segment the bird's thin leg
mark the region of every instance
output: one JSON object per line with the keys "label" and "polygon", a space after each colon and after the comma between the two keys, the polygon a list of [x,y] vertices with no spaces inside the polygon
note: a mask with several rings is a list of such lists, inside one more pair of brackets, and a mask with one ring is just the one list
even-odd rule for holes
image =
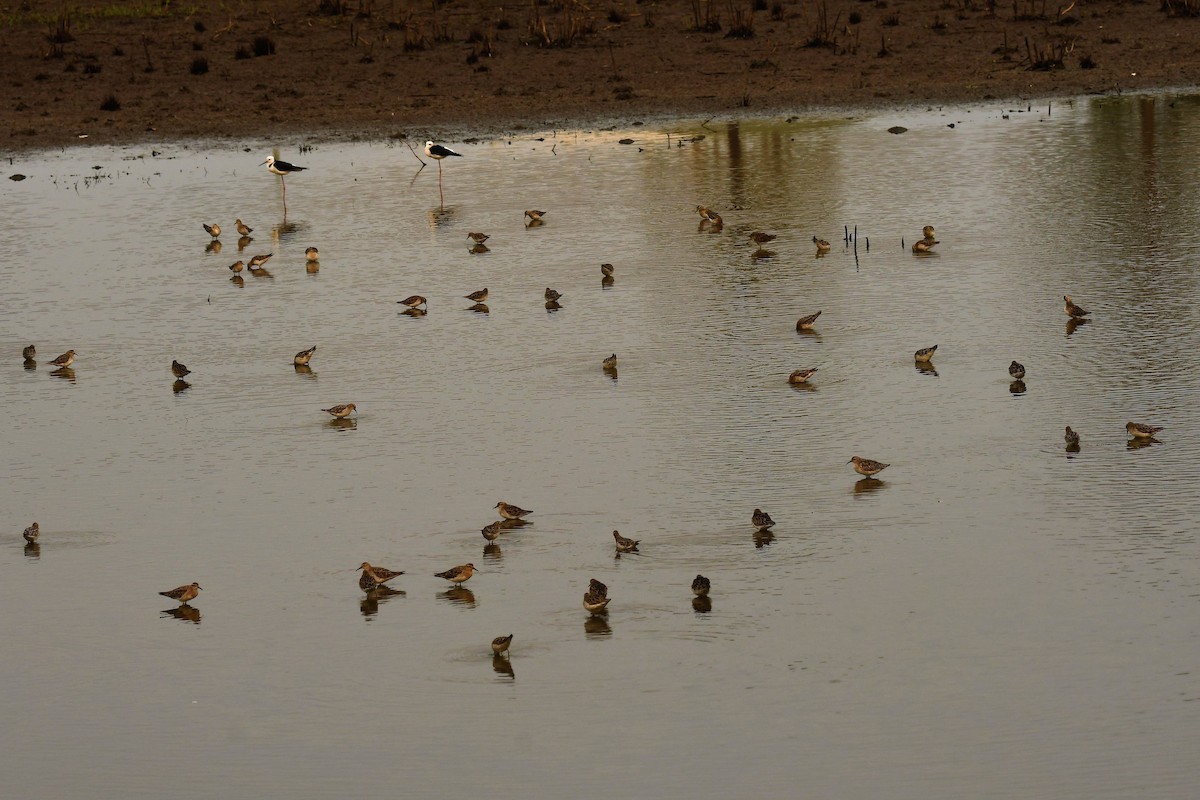
{"label": "bird's thin leg", "polygon": [[285,218],[287,213],[286,202],[286,180],[284,176],[280,176],[282,185],[283,207]]}
{"label": "bird's thin leg", "polygon": [[441,162],[439,159],[438,163],[439,171],[439,191],[440,209],[444,211],[444,197],[442,183],[442,171]]}

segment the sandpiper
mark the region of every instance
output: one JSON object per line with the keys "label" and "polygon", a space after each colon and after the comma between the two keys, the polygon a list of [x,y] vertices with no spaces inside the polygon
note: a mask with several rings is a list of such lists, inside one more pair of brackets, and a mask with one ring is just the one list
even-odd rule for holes
{"label": "sandpiper", "polygon": [[159,594],[178,601],[181,603],[186,603],[196,597],[202,588],[198,583],[194,582],[190,584],[178,587],[168,591],[159,592]]}
{"label": "sandpiper", "polygon": [[913,243],[911,249],[914,254],[921,254],[931,252],[933,247],[939,243],[939,241],[934,239],[922,239]]}
{"label": "sandpiper", "polygon": [[319,250],[315,247],[311,246],[305,249],[306,262],[315,262],[319,260]]}
{"label": "sandpiper", "polygon": [[497,637],[491,642],[491,648],[494,654],[498,656],[508,651],[514,636],[513,634],[508,634],[510,635]]}
{"label": "sandpiper", "polygon": [[1064,438],[1067,448],[1078,448],[1080,444],[1080,438],[1078,433],[1073,430],[1070,426],[1066,426],[1065,431]]}
{"label": "sandpiper", "polygon": [[705,576],[698,574],[692,582],[691,587],[694,594],[699,597],[704,597],[709,594],[711,586],[710,580]]}
{"label": "sandpiper", "polygon": [[1018,381],[1023,379],[1026,373],[1025,366],[1014,360],[1013,360],[1009,368],[1009,374],[1013,379]]}
{"label": "sandpiper", "polygon": [[915,352],[914,357],[914,361],[925,363],[930,362],[938,347],[936,344],[930,347],[921,349]]}
{"label": "sandpiper", "polygon": [[523,215],[534,221],[540,221],[544,216],[548,212],[534,209],[532,210],[526,210]]}
{"label": "sandpiper", "polygon": [[75,351],[71,349],[51,361],[50,365],[56,368],[66,368],[71,366],[75,359]]}
{"label": "sandpiper", "polygon": [[890,465],[857,456],[853,456],[847,463],[853,463],[855,472],[868,478],[872,477],[885,469]]}
{"label": "sandpiper", "polygon": [[827,241],[814,236],[813,235],[812,241],[815,245],[818,253],[824,253],[829,252],[831,248],[831,244]]}
{"label": "sandpiper", "polygon": [[36,544],[40,533],[39,523],[35,521],[23,531],[23,536],[26,541],[32,544]]}
{"label": "sandpiper", "polygon": [[799,331],[813,330],[816,322],[823,311],[819,310],[813,314],[797,319],[796,328]]}
{"label": "sandpiper", "polygon": [[204,228],[210,235],[213,239],[217,239],[221,233],[221,228],[219,224],[215,223],[211,225],[202,222]]}
{"label": "sandpiper", "polygon": [[792,372],[789,376],[788,380],[790,384],[805,384],[813,374],[817,371],[817,368],[811,368],[809,369],[799,369]]}
{"label": "sandpiper", "polygon": [[489,524],[481,530],[482,536],[488,541],[494,541],[503,531],[502,522],[498,521]]}
{"label": "sandpiper", "polygon": [[359,586],[363,591],[368,592],[405,573],[401,571],[396,571],[373,565],[364,561],[358,569],[362,572],[359,581]]}
{"label": "sandpiper", "polygon": [[344,418],[356,411],[356,403],[350,403],[348,404],[336,405],[332,407],[321,410],[337,418]]}
{"label": "sandpiper", "polygon": [[230,271],[234,273],[235,275],[243,271],[245,265],[242,260],[238,260],[232,264],[228,267]]}
{"label": "sandpiper", "polygon": [[415,308],[423,306],[427,307],[427,302],[425,297],[418,295],[413,295],[397,302],[410,308]]}
{"label": "sandpiper", "polygon": [[929,225],[925,225],[922,230],[923,238],[927,240],[931,240],[935,238],[935,230],[933,226]]}
{"label": "sandpiper", "polygon": [[764,244],[778,238],[775,234],[759,231],[755,231],[750,234],[750,240],[759,244]]}
{"label": "sandpiper", "polygon": [[478,244],[482,244],[487,241],[490,237],[488,234],[480,232],[469,232],[466,236]]}
{"label": "sandpiper", "polygon": [[618,531],[614,530],[613,535],[617,552],[627,553],[638,551],[639,540],[633,540],[622,536]]}
{"label": "sandpiper", "polygon": [[703,206],[697,206],[696,209],[697,213],[702,217],[702,222],[705,221],[719,225],[723,223],[722,217],[716,212]]}
{"label": "sandpiper", "polygon": [[752,523],[758,530],[762,531],[767,530],[776,524],[768,513],[758,508],[754,508],[752,515]]}
{"label": "sandpiper", "polygon": [[602,263],[600,266],[601,271],[603,276],[609,278],[613,277],[614,272],[614,268],[613,264],[609,263]]}
{"label": "sandpiper", "polygon": [[1129,421],[1126,425],[1127,432],[1136,438],[1149,439],[1165,428],[1161,426],[1153,426]]}
{"label": "sandpiper", "polygon": [[36,346],[31,344],[23,348],[23,356],[25,360],[33,360],[36,355]]}
{"label": "sandpiper", "polygon": [[294,357],[294,365],[299,366],[307,366],[311,360],[316,351],[317,347],[314,346],[310,348],[299,352]]}
{"label": "sandpiper", "polygon": [[494,508],[497,509],[501,517],[512,520],[519,519],[534,512],[507,503],[503,501],[499,501]]}
{"label": "sandpiper", "polygon": [[557,302],[563,295],[559,292],[551,288],[547,287],[544,293],[544,297],[547,302]]}
{"label": "sandpiper", "polygon": [[253,229],[244,224],[244,223],[239,217],[235,221],[235,226],[240,236],[249,236],[253,231]]}
{"label": "sandpiper", "polygon": [[461,584],[471,578],[476,569],[473,564],[469,563],[465,565],[456,566],[446,571],[434,574],[437,577],[443,578],[455,584]]}
{"label": "sandpiper", "polygon": [[172,374],[177,378],[182,378],[191,373],[191,370],[183,364],[173,359],[171,366]]}
{"label": "sandpiper", "polygon": [[617,367],[617,358],[615,353],[607,357],[602,360],[602,368],[605,370],[615,370]]}
{"label": "sandpiper", "polygon": [[490,291],[486,287],[482,289],[463,296],[467,299],[475,303],[483,303],[488,297]]}
{"label": "sandpiper", "polygon": [[608,589],[606,585],[592,578],[589,587],[583,598],[583,607],[589,612],[594,614],[605,609],[608,604],[610,599],[607,595]]}
{"label": "sandpiper", "polygon": [[1090,313],[1074,303],[1070,295],[1064,295],[1064,305],[1065,313],[1073,319],[1085,317]]}
{"label": "sandpiper", "polygon": [[260,267],[273,257],[273,252],[271,253],[254,255],[248,263],[248,268],[252,270],[256,269]]}

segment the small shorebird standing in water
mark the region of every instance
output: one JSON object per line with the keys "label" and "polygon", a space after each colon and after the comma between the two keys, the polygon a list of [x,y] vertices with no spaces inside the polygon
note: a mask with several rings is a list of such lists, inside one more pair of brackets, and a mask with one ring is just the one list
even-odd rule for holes
{"label": "small shorebird standing in water", "polygon": [[191,373],[191,370],[183,364],[173,359],[171,366],[172,374],[177,378],[182,378]]}
{"label": "small shorebird standing in water", "polygon": [[71,349],[51,361],[49,365],[57,369],[70,367],[73,363],[75,359],[75,351]]}
{"label": "small shorebird standing in water", "polygon": [[253,229],[246,226],[240,218],[235,219],[235,227],[241,237],[249,236],[253,231]]}
{"label": "small shorebird standing in water", "polygon": [[482,244],[490,239],[490,235],[480,232],[469,232],[466,237],[471,239],[478,244]]}
{"label": "small shorebird standing in water", "polygon": [[524,212],[524,216],[534,222],[538,222],[542,221],[547,212],[541,210],[531,209]]}
{"label": "small shorebird standing in water", "polygon": [[931,240],[935,238],[935,230],[933,226],[929,225],[925,225],[922,230],[923,238],[926,240]]}
{"label": "small shorebird standing in water", "polygon": [[694,594],[699,597],[704,597],[709,594],[711,587],[711,583],[709,579],[702,575],[698,574],[692,582],[691,587]]}
{"label": "small shorebird standing in water", "polygon": [[702,217],[702,222],[707,222],[711,223],[715,226],[720,226],[724,223],[722,217],[716,212],[704,206],[697,206],[696,209],[697,213]]}
{"label": "small shorebird standing in water", "polygon": [[609,263],[602,263],[600,266],[603,277],[608,278],[612,278],[614,275],[614,268],[613,264]]}
{"label": "small shorebird standing in water", "polygon": [[758,244],[764,244],[774,240],[778,237],[774,234],[760,231],[755,231],[750,234],[750,240]]}
{"label": "small shorebird standing in water", "polygon": [[410,308],[417,308],[423,306],[427,307],[427,303],[426,298],[420,295],[413,295],[397,302]]}
{"label": "small shorebird standing in water", "polygon": [[482,289],[463,296],[467,299],[475,303],[482,303],[487,300],[490,291],[486,287]]}
{"label": "small shorebird standing in water", "polygon": [[812,241],[815,245],[818,253],[820,254],[829,252],[831,248],[831,244],[827,241],[813,236]]}
{"label": "small shorebird standing in water", "polygon": [[503,519],[519,519],[534,512],[530,510],[526,510],[516,506],[507,503],[503,501],[499,501],[494,508],[496,508]]}
{"label": "small shorebird standing in water", "polygon": [[227,268],[236,275],[242,272],[245,266],[243,260],[238,260],[232,264]]}
{"label": "small shorebird standing in water", "polygon": [[373,565],[364,561],[358,569],[362,571],[359,581],[359,586],[364,592],[368,592],[405,573],[401,571],[396,571]]}
{"label": "small shorebird standing in water", "polygon": [[188,585],[178,587],[168,591],[159,592],[159,594],[180,602],[181,603],[186,603],[196,597],[202,588],[198,583],[194,582]]}
{"label": "small shorebird standing in water", "polygon": [[930,362],[938,347],[936,344],[930,347],[921,349],[915,352],[914,359],[917,362],[926,363]]}
{"label": "small shorebird standing in water", "polygon": [[885,469],[890,465],[853,455],[848,464],[853,463],[855,472],[868,478],[870,478],[874,476]]}
{"label": "small shorebird standing in water", "polygon": [[350,403],[348,404],[336,405],[332,407],[321,410],[336,418],[340,419],[348,416],[356,411],[356,403]]}
{"label": "small shorebird standing in water", "polygon": [[913,243],[911,249],[914,254],[924,254],[931,253],[934,246],[940,243],[939,241],[934,239],[922,239]]}
{"label": "small shorebird standing in water", "polygon": [[203,223],[203,227],[210,235],[214,239],[220,238],[221,230],[220,224],[215,223],[211,224]]}
{"label": "small shorebird standing in water", "polygon": [[497,637],[491,642],[491,648],[494,654],[498,656],[507,652],[515,635],[511,634],[510,635]]}
{"label": "small shorebird standing in water", "polygon": [[34,359],[36,355],[36,346],[31,344],[23,348],[23,356],[26,361],[29,361]]}
{"label": "small shorebird standing in water", "polygon": [[306,261],[311,263],[319,260],[319,249],[310,245],[305,251]]}
{"label": "small shorebird standing in water", "polygon": [[1014,380],[1019,381],[1023,379],[1026,373],[1025,366],[1014,360],[1013,360],[1009,368],[1009,374]]}
{"label": "small shorebird standing in water", "polygon": [[1081,318],[1089,315],[1090,312],[1085,310],[1073,302],[1072,298],[1068,295],[1064,295],[1064,309],[1066,314],[1073,319]]}
{"label": "small shorebird standing in water", "polygon": [[502,522],[499,521],[488,524],[481,531],[483,538],[490,542],[496,540],[503,531]]}
{"label": "small shorebird standing in water", "polygon": [[805,384],[809,379],[817,371],[817,368],[812,368],[810,369],[799,369],[792,372],[789,376],[788,380],[790,384]]}
{"label": "small shorebird standing in water", "polygon": [[447,580],[455,584],[461,584],[471,578],[476,569],[473,564],[469,563],[465,565],[456,566],[446,571],[435,574],[435,577],[439,577]]}
{"label": "small shorebird standing in water", "polygon": [[250,270],[254,270],[260,267],[273,257],[273,251],[272,253],[262,254],[253,256],[248,263],[248,267]]}
{"label": "small shorebird standing in water", "polygon": [[1064,438],[1067,449],[1078,449],[1080,445],[1080,437],[1078,433],[1074,431],[1070,426],[1066,426],[1065,431]]}
{"label": "small shorebird standing in water", "polygon": [[765,531],[772,527],[776,524],[767,512],[763,511],[758,508],[754,508],[752,515],[752,523],[759,531]]}
{"label": "small shorebird standing in water", "polygon": [[602,368],[607,371],[611,371],[617,369],[617,358],[615,353],[602,360]]}
{"label": "small shorebird standing in water", "polygon": [[1129,421],[1126,425],[1127,432],[1136,438],[1147,439],[1152,439],[1159,432],[1165,428],[1161,426],[1153,426]]}
{"label": "small shorebird standing in water", "polygon": [[317,347],[314,346],[310,348],[299,352],[294,357],[293,365],[300,366],[307,366],[311,360],[316,351]]}
{"label": "small shorebird standing in water", "polygon": [[591,579],[589,587],[583,598],[583,607],[589,612],[594,614],[605,609],[611,599],[607,597],[608,586],[595,579]]}
{"label": "small shorebird standing in water", "polygon": [[259,166],[266,165],[269,171],[273,174],[280,176],[282,185],[282,194],[284,213],[286,217],[286,175],[294,172],[303,171],[307,169],[306,167],[297,166],[285,161],[278,160],[273,156],[269,156]]}
{"label": "small shorebird standing in water", "polygon": [[40,534],[40,530],[39,523],[35,521],[23,531],[23,536],[26,541],[31,544],[36,544]]}
{"label": "small shorebird standing in water", "polygon": [[637,552],[640,541],[627,538],[622,536],[618,531],[614,530],[613,535],[617,552],[624,553]]}
{"label": "small shorebird standing in water", "polygon": [[545,301],[549,303],[556,302],[563,296],[560,292],[548,287],[545,290],[544,295]]}
{"label": "small shorebird standing in water", "polygon": [[813,314],[803,317],[797,320],[796,327],[797,331],[810,331],[814,329],[817,320],[823,311],[819,310]]}

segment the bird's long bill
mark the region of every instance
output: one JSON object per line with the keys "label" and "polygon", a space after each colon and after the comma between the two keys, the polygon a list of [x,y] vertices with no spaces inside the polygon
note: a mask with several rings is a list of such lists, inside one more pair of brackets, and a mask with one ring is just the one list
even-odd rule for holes
{"label": "bird's long bill", "polygon": [[853,459],[849,460],[845,463],[848,464],[853,463]]}
{"label": "bird's long bill", "polygon": [[265,162],[261,162],[259,166],[264,165],[268,163],[270,159],[267,159],[263,161]]}

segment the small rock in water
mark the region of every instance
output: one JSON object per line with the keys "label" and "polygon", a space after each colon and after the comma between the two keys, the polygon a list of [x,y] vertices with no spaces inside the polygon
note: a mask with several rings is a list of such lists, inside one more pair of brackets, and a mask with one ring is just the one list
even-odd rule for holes
{"label": "small rock in water", "polygon": [[907,132],[908,129],[902,126],[894,126],[887,129],[889,133],[894,134],[901,134]]}
{"label": "small rock in water", "polygon": [[634,144],[635,139],[627,138],[619,140],[619,144],[625,145],[629,145]]}
{"label": "small rock in water", "polygon": [[12,181],[22,181],[26,179],[25,175],[18,173],[16,173],[8,177]]}

